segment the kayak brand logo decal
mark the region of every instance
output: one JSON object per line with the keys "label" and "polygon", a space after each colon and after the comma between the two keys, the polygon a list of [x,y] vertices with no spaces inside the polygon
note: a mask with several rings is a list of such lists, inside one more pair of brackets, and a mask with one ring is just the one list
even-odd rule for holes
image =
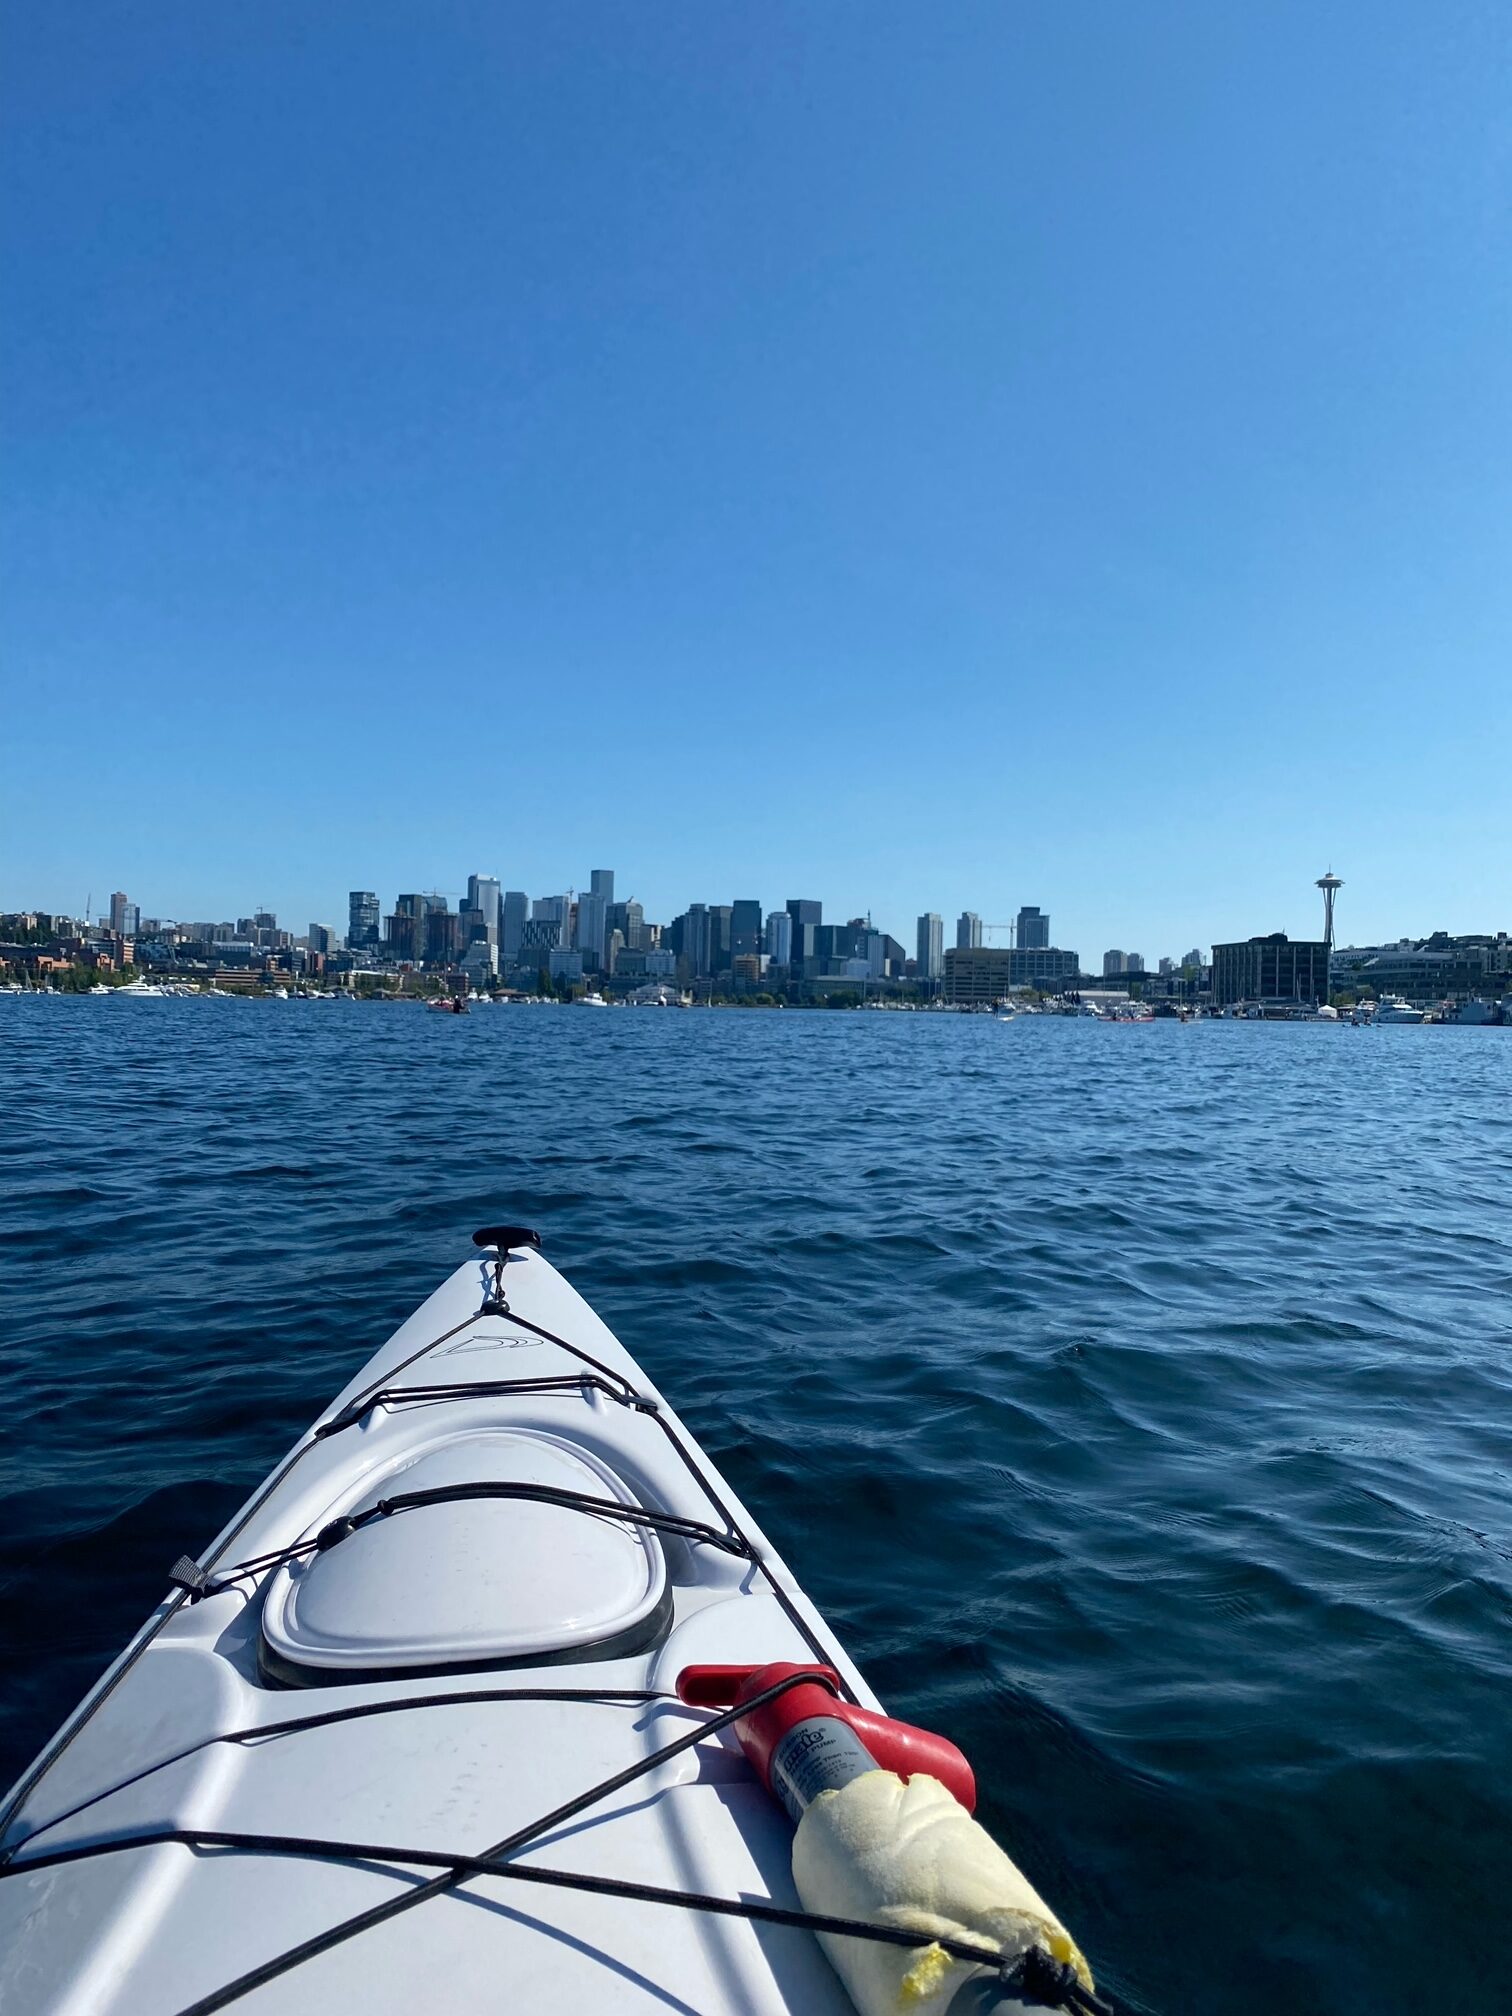
{"label": "kayak brand logo decal", "polygon": [[485,1333],[470,1334],[451,1344],[439,1355],[446,1356],[489,1350],[527,1348],[539,1344],[539,1340],[527,1334],[513,1333]]}

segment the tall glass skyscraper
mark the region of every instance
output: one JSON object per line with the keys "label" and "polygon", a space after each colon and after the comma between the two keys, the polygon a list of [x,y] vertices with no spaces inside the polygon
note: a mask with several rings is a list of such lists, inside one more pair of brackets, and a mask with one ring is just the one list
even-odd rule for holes
{"label": "tall glass skyscraper", "polygon": [[748,899],[738,899],[731,906],[731,959],[744,955],[759,955],[762,950],[762,907],[759,901]]}
{"label": "tall glass skyscraper", "polygon": [[348,947],[354,951],[376,948],[379,942],[380,930],[380,904],[376,893],[368,891],[350,891],[349,896],[349,912]]}
{"label": "tall glass skyscraper", "polygon": [[490,944],[497,947],[499,943],[501,894],[499,881],[495,878],[472,874],[468,879],[465,909],[480,914]]}
{"label": "tall glass skyscraper", "polygon": [[520,952],[524,927],[529,915],[529,899],[524,891],[513,890],[504,892],[502,901],[501,960],[507,964],[516,960]]}
{"label": "tall glass skyscraper", "polygon": [[789,950],[789,964],[795,974],[801,974],[806,962],[815,958],[815,934],[822,921],[822,904],[818,901],[806,899],[788,899],[785,908],[791,920],[791,942]]}

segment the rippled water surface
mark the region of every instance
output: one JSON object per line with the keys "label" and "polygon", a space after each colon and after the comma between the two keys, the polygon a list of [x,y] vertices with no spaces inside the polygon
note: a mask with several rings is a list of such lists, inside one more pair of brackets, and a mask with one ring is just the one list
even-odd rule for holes
{"label": "rippled water surface", "polygon": [[161,1594],[168,1561],[202,1546],[339,1385],[462,1256],[473,1226],[505,1216],[538,1226],[548,1251],[647,1365],[827,1610],[890,1708],[951,1733],[976,1761],[988,1823],[1075,1928],[1109,1986],[1145,2012],[1410,2011],[1512,2007],[1512,1853],[1512,1031],[1090,1024],[895,1015],[498,1009],[457,1019],[374,1005],[0,999],[3,1518],[0,1522],[0,1777],[14,1776]]}

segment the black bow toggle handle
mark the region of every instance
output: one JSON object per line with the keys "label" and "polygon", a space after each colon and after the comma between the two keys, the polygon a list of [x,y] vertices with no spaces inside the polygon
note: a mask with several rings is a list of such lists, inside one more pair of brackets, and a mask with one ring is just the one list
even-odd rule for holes
{"label": "black bow toggle handle", "polygon": [[539,1234],[532,1229],[513,1225],[480,1228],[472,1235],[474,1245],[482,1249],[494,1249],[505,1252],[521,1248],[540,1248],[542,1243]]}
{"label": "black bow toggle handle", "polygon": [[504,1270],[511,1252],[522,1249],[539,1249],[541,1245],[540,1235],[530,1228],[507,1225],[481,1228],[473,1234],[473,1243],[488,1254],[484,1263],[486,1284],[486,1269],[492,1265],[493,1277],[491,1288],[485,1285],[485,1296],[480,1313],[486,1315],[507,1315],[509,1310],[504,1288]]}

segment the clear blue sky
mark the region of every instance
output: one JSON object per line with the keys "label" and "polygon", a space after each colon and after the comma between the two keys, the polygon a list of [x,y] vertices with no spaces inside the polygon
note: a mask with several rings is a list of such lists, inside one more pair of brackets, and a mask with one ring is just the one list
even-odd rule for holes
{"label": "clear blue sky", "polygon": [[75,908],[123,887],[151,914],[342,919],[347,888],[457,890],[472,868],[543,894],[608,863],[659,919],[695,900],[818,895],[833,918],[864,910],[907,939],[919,910],[1049,908],[1059,944],[1161,953],[1263,929],[1313,930],[1324,866],[1344,874],[1341,938],[1511,925],[1512,627],[1512,17],[1501,4],[876,4],[876,0],[566,4],[56,2],[9,12],[3,86],[3,790],[0,904]]}

